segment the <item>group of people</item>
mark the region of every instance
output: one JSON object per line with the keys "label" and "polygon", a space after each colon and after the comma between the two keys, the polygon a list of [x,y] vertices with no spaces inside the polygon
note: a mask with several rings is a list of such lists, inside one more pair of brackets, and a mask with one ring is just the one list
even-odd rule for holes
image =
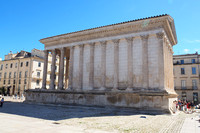
{"label": "group of people", "polygon": [[174,114],[177,110],[182,111],[184,111],[186,113],[193,113],[194,111],[194,109],[200,109],[200,106],[199,105],[195,105],[193,101],[192,102],[188,101],[184,100],[186,101],[182,100],[175,101],[177,100],[173,101],[173,110]]}
{"label": "group of people", "polygon": [[0,96],[1,101],[0,102],[0,107],[3,107],[4,100],[3,96],[2,99]]}

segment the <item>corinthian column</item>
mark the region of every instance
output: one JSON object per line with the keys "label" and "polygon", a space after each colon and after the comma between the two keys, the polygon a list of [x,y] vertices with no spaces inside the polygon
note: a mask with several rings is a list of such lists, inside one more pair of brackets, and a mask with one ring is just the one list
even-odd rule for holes
{"label": "corinthian column", "polygon": [[165,33],[161,32],[156,34],[159,44],[159,53],[158,57],[159,63],[159,81],[160,79],[159,84],[160,84],[159,87],[160,89],[164,89],[164,34]]}
{"label": "corinthian column", "polygon": [[133,37],[129,37],[131,38],[126,38],[126,39],[128,43],[128,53],[127,51],[128,63],[127,61],[128,65],[127,63],[128,69],[128,75],[127,73],[128,77],[128,88],[126,89],[129,89],[133,87],[133,62],[132,64],[133,58],[131,57],[133,57],[132,53],[132,49]]}
{"label": "corinthian column", "polygon": [[60,54],[59,67],[59,72],[58,83],[59,81],[58,87],[59,89],[63,89],[63,85],[64,71],[64,48],[60,48]]}
{"label": "corinthian column", "polygon": [[118,78],[119,74],[119,45],[118,47],[120,39],[116,39],[111,41],[115,42],[114,43],[114,84],[113,89],[118,89],[118,84],[119,76]]}
{"label": "corinthian column", "polygon": [[70,47],[70,55],[69,68],[69,81],[68,88],[70,89],[74,88],[72,87],[73,79],[73,65],[74,51],[74,47],[72,47],[74,46]]}
{"label": "corinthian column", "polygon": [[149,86],[149,75],[148,60],[148,35],[143,35],[141,36],[142,42],[142,47],[143,51],[142,49],[143,53],[142,51],[143,55],[143,62],[142,66],[143,74],[143,88],[147,89]]}
{"label": "corinthian column", "polygon": [[78,80],[79,83],[78,88],[79,90],[82,89],[83,73],[83,45],[80,45],[79,48],[80,52],[79,59],[79,82]]}
{"label": "corinthian column", "polygon": [[54,48],[52,51],[52,64],[51,69],[51,73],[50,77],[51,75],[50,84],[50,89],[55,89],[55,72],[56,58],[56,51]]}
{"label": "corinthian column", "polygon": [[89,76],[89,88],[90,90],[93,89],[94,85],[94,43],[92,43],[88,46],[90,46],[90,63]]}
{"label": "corinthian column", "polygon": [[101,85],[100,90],[105,90],[106,80],[106,41],[99,42],[101,43]]}
{"label": "corinthian column", "polygon": [[47,75],[48,61],[48,50],[44,50],[44,62],[43,75],[42,88],[42,89],[46,89],[46,83]]}

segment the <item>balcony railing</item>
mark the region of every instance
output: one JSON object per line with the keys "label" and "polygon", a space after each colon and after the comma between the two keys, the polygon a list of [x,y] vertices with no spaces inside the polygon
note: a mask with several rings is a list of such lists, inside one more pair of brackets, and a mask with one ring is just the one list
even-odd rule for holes
{"label": "balcony railing", "polygon": [[179,86],[175,86],[174,89],[177,90],[197,90],[199,88],[196,86],[184,86],[186,87]]}
{"label": "balcony railing", "polygon": [[191,64],[199,64],[200,62],[196,61],[195,63],[190,62],[186,62],[182,63],[178,61],[177,62],[173,62],[173,65],[178,65]]}

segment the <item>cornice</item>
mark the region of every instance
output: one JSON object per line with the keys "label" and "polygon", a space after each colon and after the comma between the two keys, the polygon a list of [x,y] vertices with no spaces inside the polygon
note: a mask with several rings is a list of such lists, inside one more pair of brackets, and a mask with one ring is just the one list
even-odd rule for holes
{"label": "cornice", "polygon": [[[164,29],[171,44],[175,45],[177,41],[176,40],[176,36],[173,27],[171,26],[173,22],[172,18],[171,17],[167,15],[168,16],[161,16],[163,17],[144,19],[146,20],[135,21],[113,25],[103,27],[87,30],[82,31],[73,33],[66,34],[55,36],[49,38],[45,38],[40,40],[41,43],[45,44],[45,47],[53,46],[62,44],[66,44],[71,43],[84,41],[96,39],[100,38],[116,36],[126,34],[135,33],[153,30],[161,28],[165,28]],[[172,22],[168,22],[171,21],[172,21]]]}

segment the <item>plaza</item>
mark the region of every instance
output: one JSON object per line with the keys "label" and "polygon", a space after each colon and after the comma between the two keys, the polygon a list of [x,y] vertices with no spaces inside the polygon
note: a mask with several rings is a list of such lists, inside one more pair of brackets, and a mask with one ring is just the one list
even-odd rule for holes
{"label": "plaza", "polygon": [[104,132],[138,132],[143,133],[148,132],[157,133],[172,132],[181,133],[191,132],[196,133],[200,131],[198,119],[198,113],[188,114],[181,112],[179,114],[175,115],[160,114],[157,112],[151,112],[151,114],[144,112],[139,112],[130,108],[121,108],[120,110],[115,108],[94,107],[82,106],[61,105],[41,104],[28,104],[24,103],[19,99],[13,99],[9,97],[5,97],[6,101],[3,108],[0,108],[1,132],[6,133],[20,132],[21,133],[36,133],[34,132],[43,133],[60,133],[73,132],[77,133],[82,132],[90,133],[97,132],[99,133]]}

